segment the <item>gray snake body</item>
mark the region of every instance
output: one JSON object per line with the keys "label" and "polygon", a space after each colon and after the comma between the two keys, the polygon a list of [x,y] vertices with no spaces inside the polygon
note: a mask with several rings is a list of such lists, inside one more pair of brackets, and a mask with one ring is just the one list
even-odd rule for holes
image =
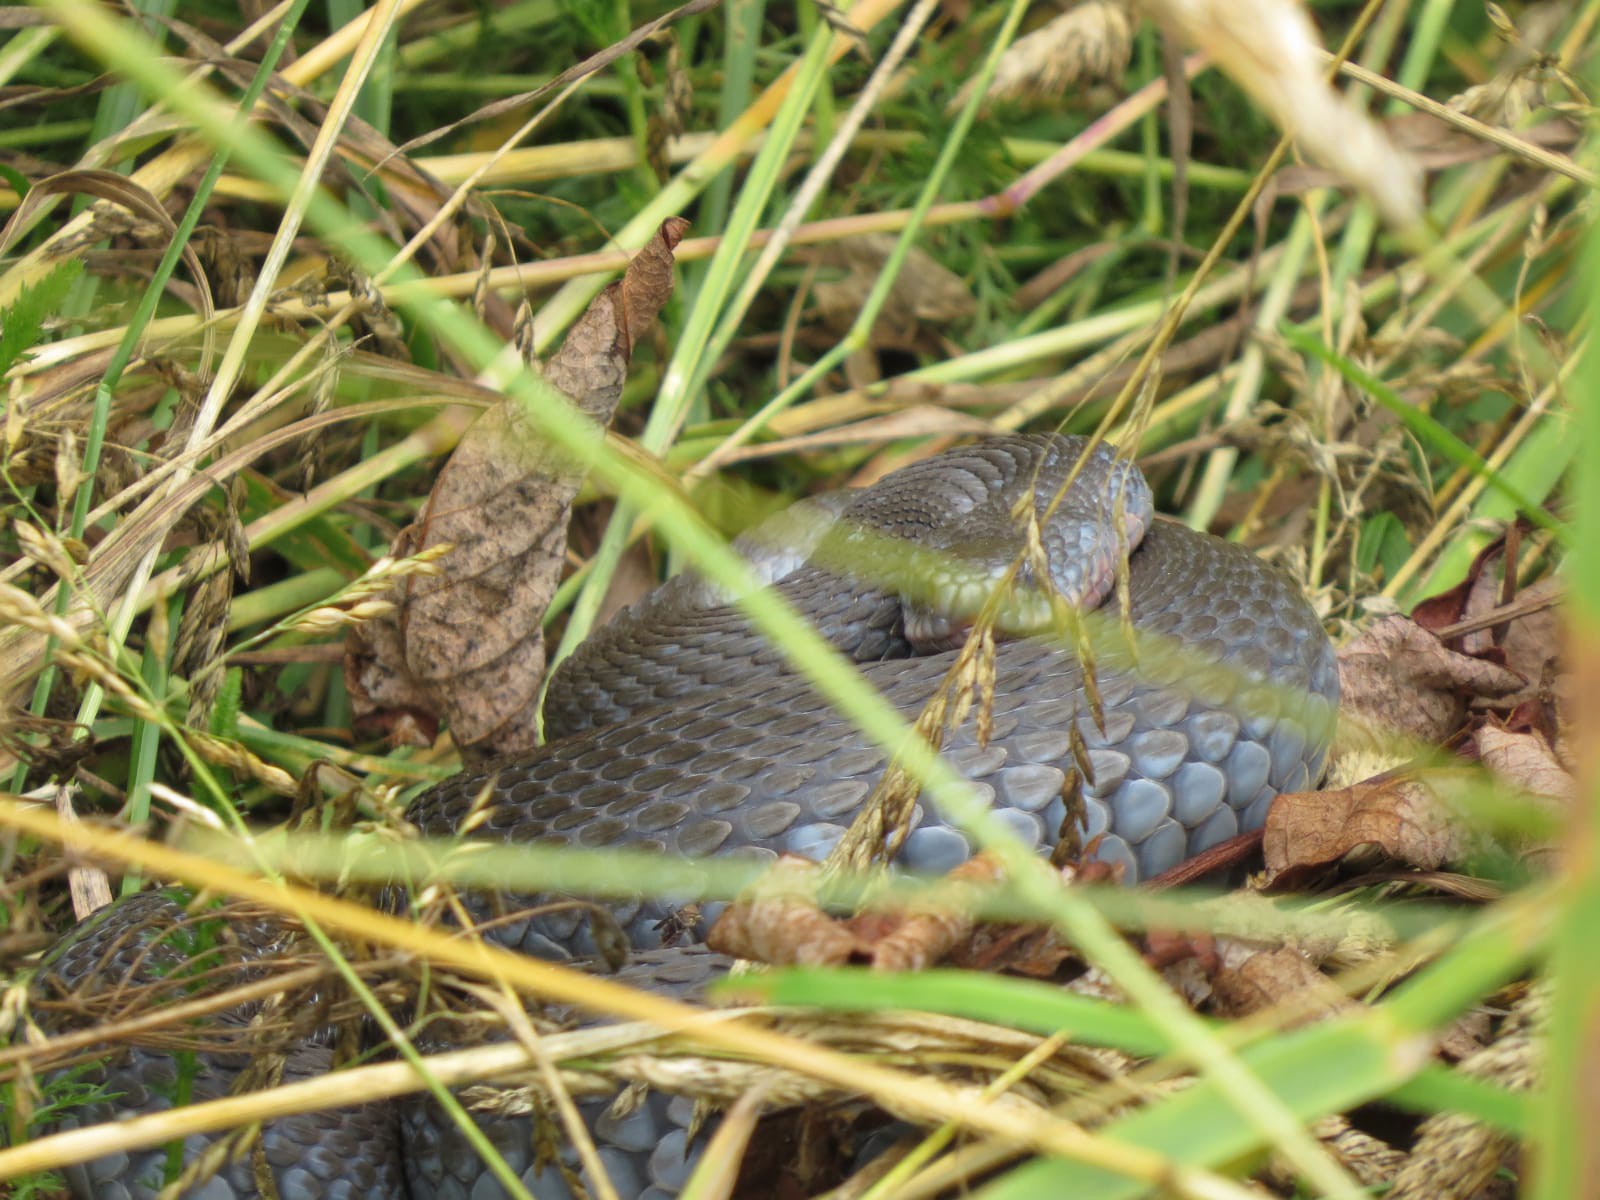
{"label": "gray snake body", "polygon": [[[1081,796],[1087,839],[1136,882],[1262,822],[1272,797],[1316,780],[1337,696],[1337,671],[1325,633],[1293,585],[1244,549],[1158,521],[1129,560],[1127,617],[1138,636],[1130,648],[1114,627],[1095,633],[1103,725],[1090,715],[1079,659],[1047,637],[1003,641],[996,652],[992,736],[980,746],[970,719],[945,739],[944,754],[1023,841],[1048,848],[1061,836],[1074,792]],[[862,806],[883,771],[886,758],[747,626],[700,583],[674,581],[663,597],[591,640],[585,660],[558,678],[560,738],[530,755],[455,777],[419,796],[407,815],[427,835],[453,835],[488,787],[488,802],[472,817],[474,838],[651,848],[680,855],[824,856]],[[893,595],[925,570],[891,571],[896,587],[855,597],[836,587],[866,520],[919,548],[1010,513],[1018,478],[1033,478],[1041,516],[1083,447],[1079,438],[1001,438],[894,475],[849,504],[844,524],[815,533],[816,551],[780,585],[863,664],[860,671],[912,720],[941,682],[955,651],[914,654],[912,643],[927,640],[928,594]],[[1097,604],[1123,540],[1137,538],[1142,481],[1098,451],[1069,495],[1100,509],[1110,496],[1129,510],[1117,520],[1073,518],[1040,526],[1054,587]],[[670,1195],[688,1167],[681,1114],[660,1096],[625,1122],[587,1113],[622,1197]],[[400,1141],[411,1200],[483,1200],[503,1193],[427,1100],[399,1105]],[[592,954],[588,921],[570,909],[499,925],[491,936],[543,958]],[[921,805],[896,862],[915,871],[946,871],[972,853],[966,836]],[[303,1169],[285,1197],[399,1196],[373,1180],[371,1163],[347,1163],[348,1172],[312,1183]],[[663,928],[686,929],[664,902],[640,900],[611,906],[637,949],[658,945]],[[716,966],[715,956],[665,953],[635,968],[691,994]],[[101,1182],[79,1195],[154,1196],[135,1180],[151,1163],[105,1162],[88,1167]],[[524,1173],[540,1200],[564,1200],[568,1188],[555,1171]],[[254,1193],[237,1172],[191,1194],[230,1200]],[[527,1122],[500,1122],[493,1139],[526,1159]],[[956,475],[931,516],[918,499],[942,470]],[[939,593],[972,599],[976,585],[957,569]],[[149,1073],[149,1053],[133,1051],[119,1078]],[[81,983],[82,971],[56,963],[53,977],[65,988]],[[1017,610],[1024,625],[1038,617],[1025,585]],[[717,908],[707,905],[686,933],[696,940]],[[288,1146],[297,1135],[281,1122],[266,1137]],[[305,1146],[302,1163],[327,1154],[325,1139]]]}

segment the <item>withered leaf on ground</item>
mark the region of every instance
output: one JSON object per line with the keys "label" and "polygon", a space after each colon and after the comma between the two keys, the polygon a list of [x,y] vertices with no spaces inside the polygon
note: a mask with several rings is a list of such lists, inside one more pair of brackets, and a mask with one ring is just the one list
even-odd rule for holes
{"label": "withered leaf on ground", "polygon": [[1288,1003],[1306,1020],[1335,1015],[1353,1004],[1307,956],[1291,947],[1262,948],[1253,944],[1228,942],[1223,945],[1221,966],[1211,976],[1212,1002],[1219,1015],[1240,1017]]}
{"label": "withered leaf on ground", "polygon": [[1490,723],[1475,731],[1474,739],[1482,762],[1496,774],[1535,796],[1554,801],[1563,808],[1575,802],[1577,794],[1576,780],[1556,758],[1547,742],[1536,734],[1508,731]]}
{"label": "withered leaf on ground", "polygon": [[[1396,737],[1435,746],[1445,741],[1461,727],[1469,698],[1507,696],[1521,689],[1524,680],[1506,668],[1447,649],[1436,636],[1403,616],[1391,616],[1381,619],[1339,651],[1343,748],[1391,751]],[[1400,760],[1410,757],[1411,751],[1402,745],[1395,752]],[[1352,782],[1347,774],[1340,781]]]}
{"label": "withered leaf on ground", "polygon": [[817,863],[793,856],[783,856],[757,883],[724,910],[706,937],[711,949],[731,956],[776,965],[836,965],[847,961],[860,949],[856,938],[846,925],[823,912],[812,896],[821,873]]}
{"label": "withered leaf on ground", "polygon": [[1534,697],[1554,673],[1564,650],[1564,623],[1558,605],[1566,586],[1559,576],[1549,576],[1519,590],[1507,581],[1507,560],[1515,558],[1521,534],[1515,526],[1476,556],[1463,582],[1418,604],[1411,615],[1418,624],[1440,635],[1451,646],[1469,655],[1505,666],[1526,681],[1526,689],[1504,700],[1509,705]]}
{"label": "withered leaf on ground", "polygon": [[[359,721],[429,737],[443,717],[464,755],[481,759],[535,745],[538,688],[546,660],[540,623],[561,575],[571,503],[583,478],[581,465],[548,442],[523,406],[509,399],[484,413],[461,440],[413,526],[401,533],[394,550],[402,556],[445,543],[453,547],[437,577],[409,576],[396,596],[393,617],[355,628],[346,646],[346,676]],[[670,218],[617,281],[596,297],[542,373],[601,429],[608,422],[620,396],[635,342],[646,331],[673,290],[673,252],[688,223]]]}
{"label": "withered leaf on ground", "polygon": [[1514,566],[1523,540],[1523,528],[1516,524],[1477,554],[1460,584],[1418,603],[1411,614],[1415,622],[1467,653],[1500,662],[1535,684],[1564,650],[1564,625],[1557,607],[1564,594],[1565,584],[1559,575],[1547,576],[1525,587],[1515,587],[1507,578],[1508,562]]}
{"label": "withered leaf on ground", "polygon": [[1434,786],[1452,773],[1432,771],[1376,779],[1334,791],[1286,794],[1277,798],[1270,808],[1262,838],[1268,883],[1285,884],[1287,872],[1333,864],[1357,848],[1372,847],[1390,860],[1430,871],[1462,857],[1469,845],[1464,828]]}
{"label": "withered leaf on ground", "polygon": [[[946,324],[969,318],[978,308],[966,283],[923,251],[913,248],[895,281],[868,342],[874,346],[908,337],[919,323]],[[796,248],[789,257],[824,268],[830,273],[817,279],[812,291],[829,327],[846,329],[856,318],[894,248],[895,238],[881,234],[865,234],[831,243]]]}
{"label": "withered leaf on ground", "polygon": [[[970,936],[976,922],[971,915],[956,908],[930,906],[921,910],[906,913],[900,923],[872,944],[873,966],[886,970],[921,970],[942,960]],[[999,862],[989,852],[983,852],[950,871],[948,879],[972,883],[994,883],[1003,878]]]}
{"label": "withered leaf on ground", "polygon": [[[956,904],[936,903],[899,911],[868,910],[847,918],[835,918],[823,912],[812,898],[823,868],[808,860],[786,856],[754,887],[726,909],[708,935],[708,945],[721,952],[774,965],[825,964],[864,961],[881,970],[918,971],[949,959],[955,965],[1047,975],[1070,953],[1051,932],[1043,927],[984,924]],[[984,852],[951,870],[945,878],[952,882],[978,885],[1000,881],[1003,872],[993,856]],[[1100,878],[1107,872],[1090,872]]]}
{"label": "withered leaf on ground", "polygon": [[1547,678],[1554,676],[1565,653],[1565,617],[1557,603],[1565,585],[1558,577],[1550,576],[1518,592],[1514,607],[1523,610],[1508,621],[1500,645],[1506,666],[1527,680],[1531,692],[1541,687]]}
{"label": "withered leaf on ground", "polygon": [[1449,588],[1421,600],[1414,606],[1411,615],[1415,622],[1425,628],[1435,632],[1458,623],[1466,617],[1475,591],[1479,592],[1478,606],[1480,610],[1484,603],[1483,592],[1486,583],[1492,587],[1497,581],[1496,565],[1504,560],[1509,534],[1507,530],[1476,554],[1460,582]]}
{"label": "withered leaf on ground", "polygon": [[[1557,757],[1549,742],[1538,733],[1509,731],[1491,722],[1475,730],[1474,741],[1484,767],[1522,791],[1524,796],[1506,795],[1506,803],[1530,809],[1520,821],[1512,813],[1511,825],[1525,825],[1533,829],[1559,827],[1579,796],[1575,779]],[[1556,837],[1535,833],[1516,847],[1518,856],[1529,868],[1543,873],[1553,867],[1559,851],[1559,841]]]}

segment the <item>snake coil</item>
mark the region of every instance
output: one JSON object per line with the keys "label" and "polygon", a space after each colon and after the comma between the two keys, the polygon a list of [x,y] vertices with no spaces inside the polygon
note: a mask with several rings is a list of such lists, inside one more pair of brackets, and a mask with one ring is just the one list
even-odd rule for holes
{"label": "snake coil", "polygon": [[[1136,883],[1262,822],[1273,796],[1314,783],[1325,753],[1338,686],[1332,647],[1296,586],[1244,549],[1150,517],[1148,490],[1136,470],[1080,438],[1028,435],[988,440],[900,470],[855,496],[791,512],[783,536],[796,539],[769,570],[777,587],[910,721],[942,683],[965,628],[1026,543],[1030,517],[1037,539],[1000,614],[988,740],[979,742],[972,719],[947,734],[942,751],[1016,837],[1046,850],[1072,831]],[[554,677],[545,722],[553,740],[536,752],[456,776],[418,796],[407,816],[425,835],[454,837],[470,817],[472,838],[772,859],[783,852],[822,859],[861,809],[885,769],[885,753],[837,714],[716,589],[691,576],[676,579],[594,636]],[[213,1200],[246,1200],[269,1175],[283,1200],[489,1200],[505,1193],[431,1099],[415,1098],[269,1122],[257,1149],[182,1194]],[[133,980],[157,979],[182,961],[170,932],[198,920],[163,892],[125,899],[63,942],[35,983],[39,997],[105,995]],[[655,1093],[625,1116],[594,1100],[581,1107],[619,1197],[664,1200],[682,1185],[698,1152],[688,1135],[693,1105]],[[720,906],[708,903],[688,918],[666,899],[607,902],[637,952],[631,976],[691,999],[726,963],[700,948],[658,948],[665,930],[697,943]],[[74,1108],[56,1127],[95,1123],[168,1106],[180,1075],[171,1048],[123,1045],[89,1075],[113,1095]],[[77,1197],[155,1200],[170,1156],[160,1148],[107,1156],[71,1169],[68,1182]],[[487,936],[542,958],[585,959],[598,950],[583,910],[562,908],[495,924]],[[573,1192],[562,1172],[535,1163],[536,1121],[528,1116],[491,1120],[485,1131],[538,1200],[566,1200]],[[967,835],[919,804],[896,860],[910,870],[943,873],[973,853]],[[1092,713],[1079,658],[1057,634],[1060,596],[1087,611],[1104,602],[1126,555],[1127,611],[1087,623],[1102,714]],[[195,1099],[225,1094],[250,1058],[243,1050],[201,1057],[188,1084]],[[208,946],[238,978],[277,934],[248,922]],[[288,1075],[327,1071],[333,1051],[313,1036],[289,1056]],[[466,896],[473,917],[500,913],[505,897]],[[193,1136],[180,1156],[192,1162],[214,1139]],[[221,1018],[243,1029],[248,1012]]]}

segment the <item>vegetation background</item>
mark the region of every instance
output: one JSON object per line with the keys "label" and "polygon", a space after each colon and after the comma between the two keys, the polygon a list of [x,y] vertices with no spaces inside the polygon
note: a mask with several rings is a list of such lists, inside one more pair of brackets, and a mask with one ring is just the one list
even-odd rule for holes
{"label": "vegetation background", "polygon": [[[1287,4],[1008,4],[642,3],[560,0],[130,4],[53,0],[11,11],[0,53],[0,256],[0,676],[15,702],[2,747],[11,792],[143,824],[273,822],[325,797],[331,826],[370,817],[458,765],[449,740],[401,751],[356,728],[341,666],[345,633],[396,575],[383,557],[430,491],[442,457],[500,392],[539,396],[519,364],[550,352],[600,289],[671,215],[690,219],[675,292],[632,353],[609,466],[578,497],[568,571],[545,621],[555,654],[682,561],[714,556],[693,513],[727,536],[805,493],[871,479],[940,442],[1004,428],[1099,430],[1138,455],[1166,513],[1252,545],[1299,578],[1336,637],[1454,586],[1512,522],[1523,583],[1550,573],[1570,545],[1578,614],[1597,605],[1595,503],[1561,494],[1595,407],[1582,270],[1593,158],[1581,152],[1598,4],[1396,0],[1314,5],[1321,41],[1349,64],[1339,87],[1385,131],[1330,114],[1299,130],[1317,163],[1282,142],[1284,114],[1309,112],[1308,56]],[[1040,1161],[999,1176],[992,1193],[1130,1194],[1173,1168],[1179,1188],[1200,1195],[1275,1147],[1306,1194],[1347,1194],[1356,1184],[1303,1123],[1381,1097],[1411,1112],[1461,1111],[1535,1146],[1541,1197],[1594,1194],[1592,1065],[1597,833],[1586,807],[1572,823],[1566,872],[1414,923],[1350,1015],[1298,1032],[1267,1019],[1223,1036],[1196,1021],[1113,939],[1096,899],[1045,905],[1136,1000],[1137,1036],[1102,1006],[1032,1020],[1203,1068],[1204,1081],[1112,1119],[1109,1159]],[[1544,961],[1556,980],[1550,1081],[1534,1100],[1430,1062],[1415,1047]],[[0,969],[19,969],[71,919],[58,848],[30,835],[9,806]],[[995,979],[971,1015],[1016,1025],[1020,994]],[[1592,640],[1581,618],[1568,667],[1594,684]],[[1329,902],[1340,911],[1417,895],[1392,886]]]}

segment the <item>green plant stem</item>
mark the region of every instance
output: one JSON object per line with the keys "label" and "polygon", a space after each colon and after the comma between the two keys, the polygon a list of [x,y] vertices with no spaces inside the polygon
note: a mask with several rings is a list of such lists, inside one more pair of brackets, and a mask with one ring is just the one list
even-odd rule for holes
{"label": "green plant stem", "polygon": [[[1165,225],[1163,179],[1156,165],[1160,160],[1161,130],[1157,112],[1152,109],[1141,118],[1140,125],[1143,194],[1140,227],[1146,235],[1153,237],[1161,235]],[[1156,78],[1161,74],[1161,57],[1155,29],[1147,23],[1138,32],[1139,73],[1145,80]]]}
{"label": "green plant stem", "polygon": [[[1570,640],[1577,708],[1571,744],[1579,748],[1576,795],[1562,847],[1555,937],[1549,968],[1555,987],[1550,1018],[1545,1087],[1532,1160],[1535,1166],[1531,1200],[1560,1200],[1592,1193],[1600,1170],[1600,1146],[1594,1136],[1596,1116],[1595,1072],[1600,1040],[1597,1000],[1600,996],[1600,957],[1595,954],[1594,936],[1600,922],[1600,698],[1600,478],[1594,466],[1600,453],[1600,340],[1590,336],[1571,395],[1575,435],[1588,468],[1575,472],[1571,484],[1575,534],[1567,558]],[[1591,314],[1600,300],[1600,231],[1591,223],[1585,241],[1582,281]]]}
{"label": "green plant stem", "polygon": [[[643,196],[650,196],[660,188],[648,159],[649,119],[643,83],[640,77],[638,57],[636,53],[618,59],[613,65],[613,71],[621,85],[622,96],[636,157],[634,175]],[[630,0],[613,0],[610,23],[612,40],[619,40],[627,34],[631,24]]]}
{"label": "green plant stem", "polygon": [[[1329,199],[1327,189],[1318,189],[1306,197],[1286,240],[1282,258],[1274,273],[1253,325],[1258,332],[1269,331],[1285,317],[1295,284],[1303,273],[1321,217]],[[1203,531],[1209,528],[1221,506],[1238,458],[1238,450],[1226,445],[1210,453],[1194,496],[1184,516],[1189,527]],[[1258,402],[1266,365],[1265,349],[1258,338],[1247,342],[1222,415],[1224,423],[1243,420]]]}
{"label": "green plant stem", "polygon": [[[799,226],[835,172],[848,141],[853,140],[933,14],[933,0],[918,0],[902,23],[890,47],[875,68],[872,78],[853,104],[838,135],[816,160],[789,208],[747,274],[736,296],[718,321],[705,352],[697,357],[689,388],[691,392],[704,392],[714,363],[729,349],[751,305]],[[757,428],[745,422],[724,441],[720,453],[748,438]],[[715,460],[707,459],[685,478],[686,485],[693,488],[709,474]],[[904,261],[899,243],[881,270],[894,278]],[[926,217],[927,211],[914,209],[902,235],[902,242]]]}
{"label": "green plant stem", "polygon": [[65,120],[54,122],[44,122],[26,127],[0,130],[0,147],[18,148],[48,144],[82,137],[90,131],[93,123],[89,120]]}
{"label": "green plant stem", "polygon": [[0,49],[0,86],[10,83],[17,73],[37,58],[57,37],[58,31],[53,25],[41,25],[19,30]]}
{"label": "green plant stem", "polygon": [[[753,92],[755,52],[760,43],[765,14],[765,0],[730,0],[725,6],[726,18],[723,27],[723,78],[718,97],[718,128],[728,128],[748,106]],[[731,202],[733,175],[731,167],[723,167],[708,184],[698,207],[698,216],[706,229],[725,230]],[[686,273],[685,288],[686,307],[693,308],[707,271],[702,268]],[[814,36],[815,30],[803,28],[806,45],[815,45],[819,39]]]}
{"label": "green plant stem", "polygon": [[[1423,0],[1423,12],[1405,38],[1406,48],[1398,76],[1399,83],[1412,90],[1419,90],[1437,54],[1445,24],[1454,6],[1452,0]],[[1329,301],[1333,306],[1336,320],[1344,281],[1357,275],[1367,258],[1377,231],[1377,212],[1363,197],[1357,204],[1333,262],[1333,286]],[[1387,115],[1394,116],[1408,110],[1401,101],[1391,99],[1385,107]],[[1381,44],[1377,47],[1386,59],[1390,44]],[[1401,13],[1409,12],[1411,5],[1409,0],[1399,7]],[[1393,32],[1395,20],[1391,18],[1385,32]],[[1381,60],[1367,62],[1376,69],[1381,65]]]}

